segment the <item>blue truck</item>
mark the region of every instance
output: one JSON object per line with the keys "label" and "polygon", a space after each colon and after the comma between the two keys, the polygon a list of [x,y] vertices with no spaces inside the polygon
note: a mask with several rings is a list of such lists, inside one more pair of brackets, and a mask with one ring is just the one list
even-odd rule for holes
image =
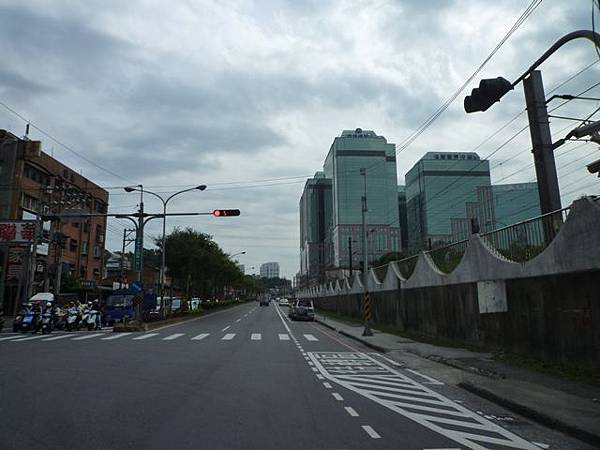
{"label": "blue truck", "polygon": [[[135,316],[135,310],[134,297],[141,295],[140,289],[133,287],[126,289],[115,290],[105,299],[103,309],[103,322],[109,325],[113,325],[115,321],[132,320]],[[145,293],[143,297],[142,310],[143,317],[146,318],[152,312],[156,310],[157,304],[157,298],[156,294],[150,293]]]}

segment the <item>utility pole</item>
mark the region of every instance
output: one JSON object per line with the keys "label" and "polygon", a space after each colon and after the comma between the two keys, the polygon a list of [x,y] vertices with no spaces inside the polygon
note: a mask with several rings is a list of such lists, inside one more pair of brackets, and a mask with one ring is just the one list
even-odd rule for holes
{"label": "utility pole", "polygon": [[368,291],[368,260],[367,237],[367,214],[368,210],[367,195],[367,176],[365,168],[361,168],[359,174],[363,176],[364,186],[364,193],[362,197],[362,224],[363,246],[363,281],[364,299],[363,303],[364,321],[364,327],[363,336],[372,336],[373,334],[370,328],[371,314],[371,304]]}
{"label": "utility pole", "polygon": [[143,192],[143,186],[140,185],[140,201],[138,217],[137,237],[136,242],[136,252],[139,252],[139,265],[138,280],[141,284],[142,288],[141,296],[142,294],[142,303],[138,302],[136,306],[136,319],[141,322],[142,318],[142,314],[141,314],[144,295],[145,290],[143,284],[143,252],[144,248],[143,244],[144,230],[144,215]]}
{"label": "utility pole", "polygon": [[353,267],[352,268],[353,263],[352,244],[352,238],[350,235],[348,238],[348,245],[349,265],[349,273],[350,277],[352,277]]}
{"label": "utility pole", "polygon": [[[550,129],[544,89],[541,72],[535,69],[523,81],[524,90],[527,109],[534,161],[540,199],[541,213],[546,214],[561,209],[561,201],[552,140]],[[550,242],[556,233],[555,218],[549,216],[549,222],[544,224],[546,242]]]}
{"label": "utility pole", "polygon": [[129,236],[137,231],[134,229],[123,229],[123,238],[121,258],[120,265],[120,281],[119,285],[120,289],[123,287],[124,273],[124,266],[125,254],[126,246],[130,243],[135,241],[135,239],[131,239]]}

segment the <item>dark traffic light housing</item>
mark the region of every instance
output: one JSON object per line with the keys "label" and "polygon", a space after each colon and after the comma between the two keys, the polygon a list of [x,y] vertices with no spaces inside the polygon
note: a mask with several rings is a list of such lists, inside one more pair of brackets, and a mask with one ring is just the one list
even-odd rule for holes
{"label": "dark traffic light housing", "polygon": [[481,112],[485,111],[496,102],[499,102],[502,97],[509,91],[513,89],[512,84],[507,80],[501,77],[498,77],[493,79],[485,79],[481,80],[478,88],[473,89],[470,96],[466,96],[464,100],[464,108],[467,113],[481,111]]}
{"label": "dark traffic light housing", "polygon": [[213,211],[213,216],[218,217],[222,217],[239,216],[240,214],[240,210],[238,209],[218,209]]}

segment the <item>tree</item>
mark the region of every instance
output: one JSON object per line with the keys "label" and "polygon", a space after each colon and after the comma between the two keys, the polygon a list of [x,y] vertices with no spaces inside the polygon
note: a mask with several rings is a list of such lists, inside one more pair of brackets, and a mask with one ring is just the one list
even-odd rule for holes
{"label": "tree", "polygon": [[[211,297],[223,297],[225,288],[238,289],[255,287],[247,279],[238,267],[208,234],[198,232],[190,228],[181,229],[176,228],[166,237],[166,262],[168,273],[183,286],[185,286],[186,297],[198,296],[206,298]],[[160,247],[161,241],[157,239],[156,244]]]}

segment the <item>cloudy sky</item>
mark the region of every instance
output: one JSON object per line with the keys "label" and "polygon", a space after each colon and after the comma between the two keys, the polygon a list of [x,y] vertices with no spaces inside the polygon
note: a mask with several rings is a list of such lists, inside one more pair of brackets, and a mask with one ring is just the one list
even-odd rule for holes
{"label": "cloudy sky", "polygon": [[[110,191],[110,212],[134,212],[138,198],[121,190],[125,184],[140,184],[161,194],[203,183],[210,187],[205,191],[185,194],[173,201],[171,211],[210,211],[215,208],[241,208],[242,216],[235,219],[169,219],[169,226],[189,226],[213,235],[227,252],[247,251],[238,260],[249,268],[266,261],[279,261],[287,278],[298,271],[298,202],[305,178],[320,169],[333,138],[343,129],[370,128],[394,143],[401,143],[471,75],[523,12],[530,1],[446,0],[224,0],[218,1],[0,0],[0,100],[75,151],[77,155],[35,130],[29,136],[43,140],[43,148]],[[435,123],[398,156],[399,183],[403,183],[405,172],[428,150],[478,151],[481,156],[489,155],[527,123],[525,113],[489,140],[484,140],[525,108],[521,85],[485,114],[465,115],[461,95]],[[544,0],[476,78],[503,76],[513,81],[559,37],[576,29],[591,29],[591,2],[587,0]],[[542,66],[547,92],[586,67],[593,65],[555,92],[577,94],[600,80],[599,56],[588,41],[576,41],[564,47]],[[596,145],[569,144],[556,153],[564,205],[583,193],[598,193],[599,182],[586,172],[584,164],[600,156]],[[507,183],[535,180],[527,129],[491,156],[493,181]],[[554,112],[558,116],[587,117],[600,103],[573,101]],[[23,135],[24,121],[0,106],[0,127]],[[118,250],[124,222],[110,220],[107,246]],[[577,122],[552,118],[552,132],[561,138]],[[160,204],[148,196],[145,209],[158,212]],[[147,236],[160,234],[159,221],[148,227]],[[600,97],[599,87],[587,95]]]}

